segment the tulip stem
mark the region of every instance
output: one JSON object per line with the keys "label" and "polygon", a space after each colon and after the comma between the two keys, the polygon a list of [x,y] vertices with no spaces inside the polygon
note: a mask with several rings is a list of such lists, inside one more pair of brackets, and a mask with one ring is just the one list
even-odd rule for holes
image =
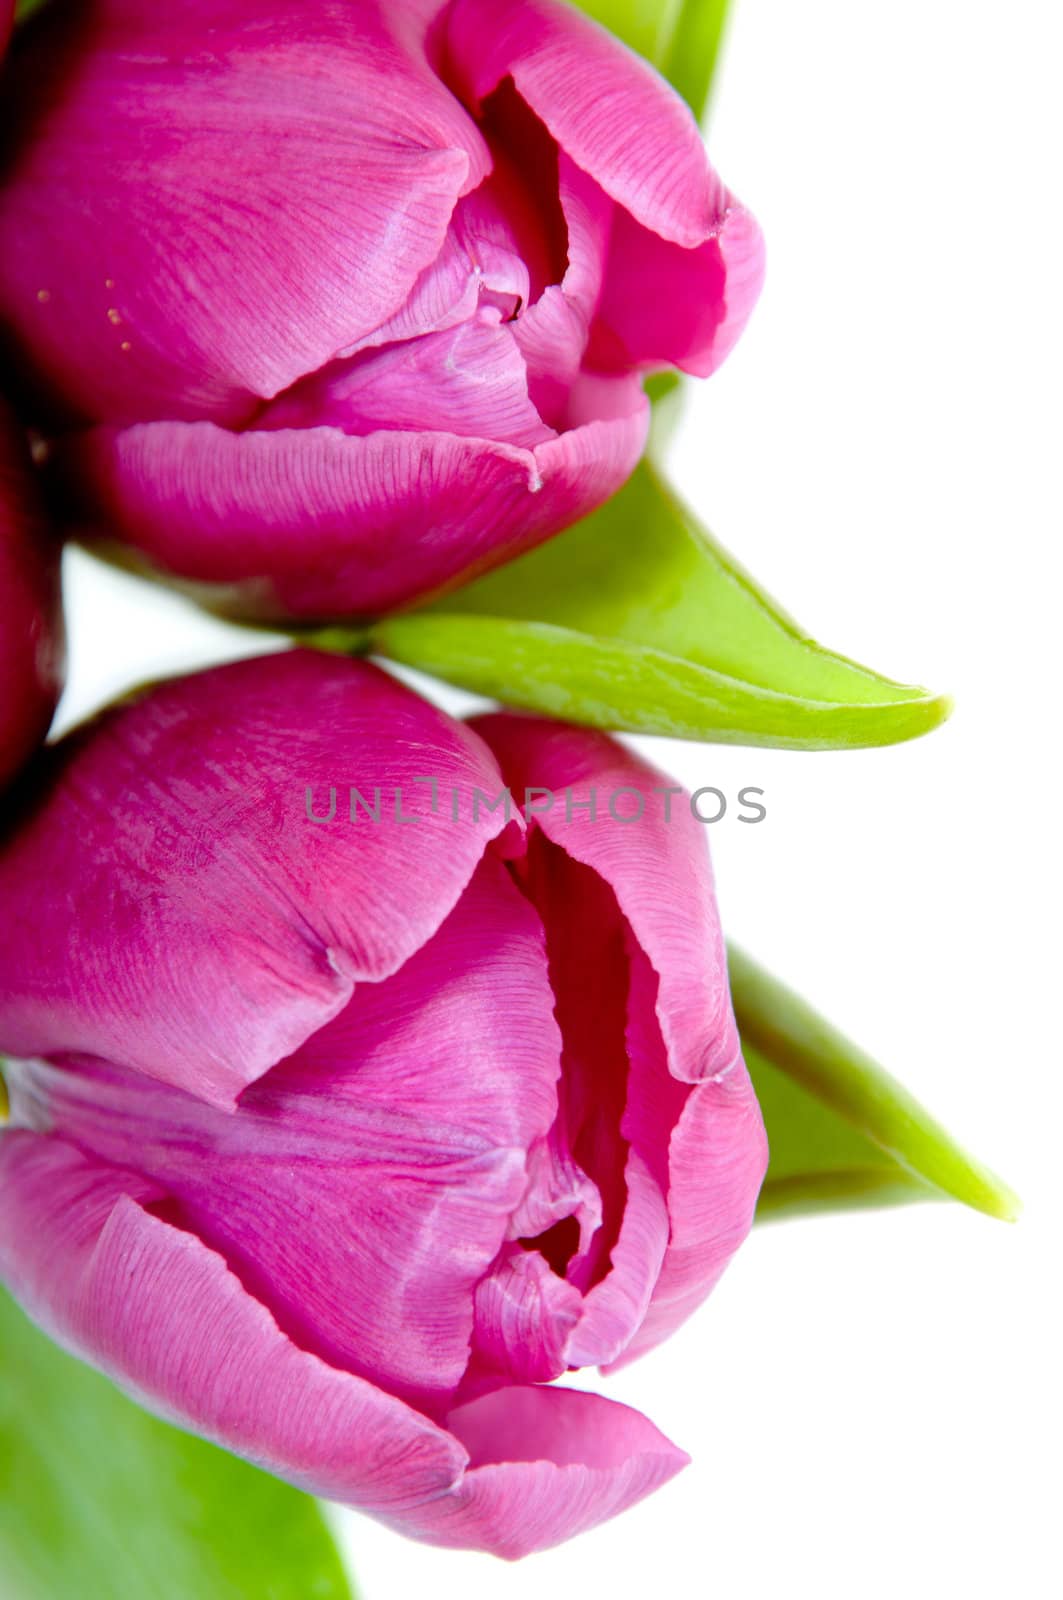
{"label": "tulip stem", "polygon": [[300,637],[298,642],[310,648],[340,655],[360,657],[370,654],[373,633],[369,627],[349,624],[315,631]]}

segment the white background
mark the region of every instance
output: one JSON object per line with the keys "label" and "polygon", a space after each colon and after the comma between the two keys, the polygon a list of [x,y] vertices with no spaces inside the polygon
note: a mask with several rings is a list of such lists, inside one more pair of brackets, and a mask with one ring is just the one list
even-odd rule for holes
{"label": "white background", "polygon": [[[1059,68],[1063,38],[1052,0],[890,0],[738,0],[709,139],[716,164],[760,217],[769,242],[769,283],[750,330],[726,369],[692,395],[671,455],[675,479],[725,542],[822,641],[887,673],[955,694],[954,720],[925,741],[878,752],[802,755],[644,741],[653,758],[689,784],[765,788],[769,818],[756,829],[725,821],[710,830],[726,927],[876,1054],[1023,1194],[1028,1211],[1015,1228],[946,1205],[805,1221],[758,1230],[708,1305],[670,1345],[603,1386],[643,1410],[696,1458],[672,1486],[607,1528],[517,1566],[414,1546],[358,1517],[342,1521],[364,1600],[502,1600],[721,1596],[722,1600],[1043,1597],[1059,1594],[1059,1175],[1061,1147],[1058,816],[1061,297]],[[115,689],[153,673],[249,652],[246,638],[75,556],[70,562],[74,685],[62,712],[66,724]]]}

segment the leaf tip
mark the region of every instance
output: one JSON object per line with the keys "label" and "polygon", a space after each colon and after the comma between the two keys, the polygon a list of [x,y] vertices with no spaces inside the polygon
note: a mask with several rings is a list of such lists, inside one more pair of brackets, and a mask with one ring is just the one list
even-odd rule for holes
{"label": "leaf tip", "polygon": [[946,722],[951,716],[955,707],[955,700],[950,694],[941,694],[933,695],[928,693],[926,702],[927,718],[927,732],[931,731]]}
{"label": "leaf tip", "polygon": [[983,1213],[1003,1222],[1014,1224],[1020,1219],[1023,1209],[1023,1202],[1017,1193],[1006,1183],[989,1170],[981,1167],[980,1172],[984,1193],[984,1202],[976,1206]]}
{"label": "leaf tip", "polygon": [[953,1173],[939,1171],[931,1175],[930,1181],[935,1181],[945,1195],[991,1218],[1009,1223],[1017,1222],[1023,1210],[1022,1201],[1015,1191],[990,1168],[969,1154],[953,1141],[949,1141],[952,1147],[953,1159]]}

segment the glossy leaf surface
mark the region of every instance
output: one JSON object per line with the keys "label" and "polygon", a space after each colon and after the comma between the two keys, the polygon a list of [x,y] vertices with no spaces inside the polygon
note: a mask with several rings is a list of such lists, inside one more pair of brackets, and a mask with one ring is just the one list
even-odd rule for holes
{"label": "glossy leaf surface", "polygon": [[350,1600],[351,1592],[317,1506],[304,1495],[207,1444],[159,1422],[124,1397],[107,1380],[59,1350],[24,1317],[4,1291],[0,1290],[0,1585],[6,1600],[228,1600]]}
{"label": "glossy leaf surface", "polygon": [[643,463],[627,486],[596,514],[539,548],[421,610],[381,619],[363,637],[331,629],[316,641],[330,648],[366,648],[508,704],[599,727],[699,740],[815,750],[887,745],[929,732],[947,716],[950,702],[923,689],[896,683],[820,647],[770,599],[674,497],[651,466]]}

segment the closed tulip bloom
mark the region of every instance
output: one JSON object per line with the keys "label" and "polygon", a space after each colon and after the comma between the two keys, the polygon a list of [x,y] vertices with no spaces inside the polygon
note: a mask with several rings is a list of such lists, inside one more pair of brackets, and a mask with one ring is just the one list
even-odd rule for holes
{"label": "closed tulip bloom", "polygon": [[648,414],[641,377],[658,368],[708,375],[732,347],[760,287],[763,248],[756,225],[709,168],[693,117],[658,75],[593,23],[553,0],[186,0],[166,8],[140,0],[96,0],[83,7],[56,6],[27,26],[13,53],[0,116],[0,306],[52,444],[72,523],[88,541],[119,543],[123,559],[179,579],[212,604],[263,617],[310,620],[377,612],[437,591],[550,536],[604,501],[630,474],[644,443]]}
{"label": "closed tulip bloom", "polygon": [[[46,1329],[157,1410],[304,1487],[366,1511],[416,1538],[514,1557],[555,1543],[619,1511],[671,1477],[687,1458],[637,1411],[551,1382],[569,1368],[623,1362],[662,1341],[706,1296],[748,1229],[766,1161],[764,1130],[736,1037],[703,830],[679,804],[623,826],[591,816],[592,790],[648,799],[661,778],[604,735],[504,714],[458,725],[370,666],[299,650],[156,686],[43,752],[0,850],[0,1047],[6,1055],[12,1121],[0,1137],[0,1277]],[[529,818],[481,803],[534,784],[571,795]]]}
{"label": "closed tulip bloom", "polygon": [[7,408],[0,401],[0,786],[6,783],[47,732],[62,684],[65,655],[60,600],[58,547],[47,529],[30,469],[26,444]]}

